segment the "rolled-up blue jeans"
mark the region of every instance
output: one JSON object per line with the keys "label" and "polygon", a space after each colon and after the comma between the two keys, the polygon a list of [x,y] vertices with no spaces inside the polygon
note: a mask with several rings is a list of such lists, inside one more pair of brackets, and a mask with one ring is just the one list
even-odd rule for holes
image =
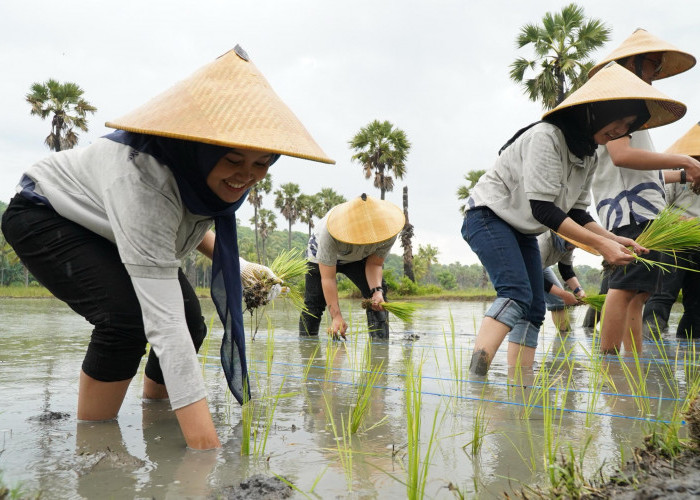
{"label": "rolled-up blue jeans", "polygon": [[497,298],[485,315],[510,327],[509,341],[530,347],[536,347],[539,331],[545,318],[544,286],[540,254],[536,236],[521,233],[500,218],[489,207],[477,207],[467,211],[462,228],[462,236],[479,258],[487,273],[497,293]]}

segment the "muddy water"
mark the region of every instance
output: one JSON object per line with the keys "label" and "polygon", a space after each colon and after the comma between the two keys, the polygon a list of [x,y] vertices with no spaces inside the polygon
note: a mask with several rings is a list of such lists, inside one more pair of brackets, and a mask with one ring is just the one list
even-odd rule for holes
{"label": "muddy water", "polygon": [[[224,447],[218,452],[187,451],[168,403],[142,402],[140,374],[132,383],[117,421],[102,423],[76,422],[77,377],[91,327],[61,303],[51,299],[0,299],[0,471],[6,486],[22,484],[25,492],[41,492],[43,498],[203,498],[230,495],[231,489],[255,474],[283,476],[299,490],[292,496],[326,498],[405,498],[408,462],[406,365],[422,366],[421,459],[426,474],[425,495],[437,498],[456,498],[451,487],[470,497],[490,498],[523,485],[547,484],[547,451],[572,445],[577,453],[587,444],[583,458],[585,471],[611,470],[657,421],[671,418],[675,397],[668,379],[675,379],[683,396],[687,375],[679,361],[660,362],[659,346],[647,342],[640,363],[610,357],[602,361],[611,379],[596,383],[595,374],[606,372],[590,355],[593,332],[577,327],[565,338],[558,337],[548,316],[540,342],[535,369],[516,384],[505,366],[505,349],[498,353],[487,378],[469,378],[466,371],[477,327],[488,304],[477,302],[425,302],[411,325],[393,319],[389,342],[371,342],[371,361],[383,365],[359,431],[343,441],[342,425],[354,405],[364,367],[361,361],[369,339],[359,301],[342,302],[353,331],[345,343],[297,337],[297,314],[280,304],[267,311],[270,321],[261,317],[255,339],[247,344],[253,376],[254,407],[250,455],[241,456],[243,430],[240,406],[227,394],[217,355],[221,332],[218,321],[213,320],[213,339],[201,356],[211,409]],[[694,348],[667,335],[662,345],[673,359],[691,353]],[[639,366],[646,384],[627,381],[626,370],[636,373]],[[206,318],[214,318],[212,303],[204,302]],[[573,311],[575,324],[580,324],[584,310]],[[673,332],[679,315],[674,311],[670,326]],[[470,445],[481,434],[480,447]],[[535,376],[548,371],[547,380]]]}

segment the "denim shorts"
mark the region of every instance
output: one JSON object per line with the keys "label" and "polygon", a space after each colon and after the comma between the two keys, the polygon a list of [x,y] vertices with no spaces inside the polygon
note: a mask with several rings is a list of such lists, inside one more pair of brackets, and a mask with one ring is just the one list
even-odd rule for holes
{"label": "denim shorts", "polygon": [[497,293],[497,299],[486,314],[513,329],[509,341],[533,347],[537,345],[537,335],[545,317],[544,285],[540,254],[536,236],[520,233],[499,217],[489,207],[477,207],[467,211],[462,227],[462,236],[478,257],[486,270]]}
{"label": "denim shorts", "polygon": [[[547,311],[554,311],[561,310],[565,309],[565,304],[563,300],[559,297],[548,292],[545,292],[544,297]],[[563,288],[556,275],[552,268],[548,267],[543,270],[543,275],[547,280],[560,288],[564,289]]]}

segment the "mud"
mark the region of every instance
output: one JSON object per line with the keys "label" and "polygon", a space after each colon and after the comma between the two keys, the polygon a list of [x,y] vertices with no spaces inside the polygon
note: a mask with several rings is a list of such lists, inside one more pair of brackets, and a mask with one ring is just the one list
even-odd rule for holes
{"label": "mud", "polygon": [[256,474],[243,481],[237,486],[224,488],[219,494],[213,496],[212,499],[241,500],[280,500],[292,497],[293,489],[277,477],[270,477],[260,474]]}
{"label": "mud", "polygon": [[665,457],[661,453],[650,450],[636,450],[634,459],[628,461],[624,469],[614,476],[606,483],[598,487],[596,492],[586,497],[592,499],[613,498],[627,500],[648,500],[662,498],[669,500],[676,500],[696,498],[700,497],[700,449],[688,449],[676,458]]}

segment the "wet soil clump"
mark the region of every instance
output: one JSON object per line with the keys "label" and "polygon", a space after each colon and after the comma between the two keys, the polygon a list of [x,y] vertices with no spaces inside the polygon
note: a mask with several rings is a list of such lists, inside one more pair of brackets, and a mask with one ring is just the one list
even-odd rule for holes
{"label": "wet soil clump", "polygon": [[234,486],[225,488],[212,498],[231,500],[282,500],[291,497],[293,489],[277,477],[271,477],[260,474],[256,474],[241,482],[238,486]]}

